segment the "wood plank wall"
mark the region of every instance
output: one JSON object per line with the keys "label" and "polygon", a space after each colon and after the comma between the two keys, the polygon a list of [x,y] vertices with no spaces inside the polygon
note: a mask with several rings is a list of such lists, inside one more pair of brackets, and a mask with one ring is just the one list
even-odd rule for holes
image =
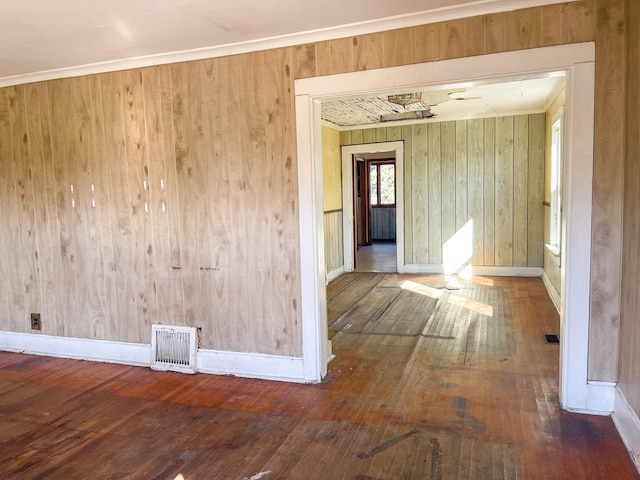
{"label": "wood plank wall", "polygon": [[297,198],[293,101],[293,48],[233,57],[155,67],[0,89],[0,249],[12,255],[2,255],[0,289],[0,330],[29,332],[29,311],[42,313],[42,334],[150,343],[150,323],[201,326],[203,348],[300,356],[299,298]]}
{"label": "wood plank wall", "polygon": [[621,323],[619,365],[619,386],[635,413],[640,416],[640,377],[637,372],[640,353],[640,291],[638,279],[640,275],[640,65],[638,61],[640,57],[640,4],[632,0],[626,2],[627,48],[626,97],[626,150],[624,184],[624,219],[622,283]]}
{"label": "wood plank wall", "polygon": [[[148,341],[148,323],[157,319],[171,323],[203,323],[203,347],[300,355],[300,343],[296,163],[294,126],[293,79],[522,49],[595,40],[598,48],[596,90],[595,170],[605,173],[604,181],[594,181],[594,231],[592,307],[591,327],[604,336],[590,335],[590,379],[616,380],[615,353],[608,346],[617,345],[618,329],[613,312],[619,308],[619,296],[607,294],[620,282],[615,270],[598,266],[620,263],[620,202],[622,157],[616,146],[621,136],[606,121],[623,117],[624,103],[607,93],[621,81],[620,75],[610,76],[612,66],[623,62],[617,17],[624,0],[582,0],[494,14],[224,58],[1,89],[0,93],[0,201],[2,229],[0,246],[11,253],[0,260],[5,275],[0,275],[0,329],[25,332],[28,311],[43,311],[43,333]],[[91,206],[90,184],[94,184],[96,207]],[[163,199],[168,210],[159,218]],[[164,177],[165,191],[156,186]]]}
{"label": "wood plank wall", "polygon": [[330,273],[344,266],[343,213],[341,209],[324,213],[324,230],[325,262],[326,274]]}
{"label": "wood plank wall", "polygon": [[574,2],[493,14],[426,25],[296,46],[295,61],[295,77],[301,78],[448,59],[546,46],[591,41],[595,39],[595,10],[594,0],[580,0]]}
{"label": "wood plank wall", "polygon": [[342,161],[340,145],[340,132],[336,130],[323,125],[322,128],[322,157],[323,185],[323,196],[324,212],[342,209]]}
{"label": "wood plank wall", "polygon": [[406,153],[404,178],[405,206],[405,261],[410,264],[443,264],[443,245],[457,233],[469,220],[473,220],[473,241],[471,264],[481,266],[543,266],[543,215],[545,114],[535,114],[462,121],[421,124],[405,127],[387,127],[342,132],[341,141],[350,144],[404,140]]}
{"label": "wood plank wall", "polygon": [[377,208],[370,208],[371,239],[374,241],[396,241],[396,208],[391,208],[379,207]]}
{"label": "wood plank wall", "polygon": [[592,238],[591,285],[590,313],[592,320],[589,333],[589,379],[596,380],[616,381],[618,349],[622,257],[621,253],[622,237],[623,168],[625,139],[624,120],[625,98],[625,71],[624,2],[617,0],[597,0],[596,54],[596,97],[595,118],[596,140],[594,147]]}

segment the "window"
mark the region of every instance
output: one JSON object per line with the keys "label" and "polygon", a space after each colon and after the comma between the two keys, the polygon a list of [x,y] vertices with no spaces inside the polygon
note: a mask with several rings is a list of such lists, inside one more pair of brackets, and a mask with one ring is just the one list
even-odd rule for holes
{"label": "window", "polygon": [[556,254],[560,254],[561,238],[562,216],[562,205],[561,201],[562,181],[563,121],[563,107],[553,117],[551,133],[550,192],[551,190],[550,209],[550,247]]}
{"label": "window", "polygon": [[395,162],[387,160],[385,161],[370,161],[369,166],[370,205],[373,207],[395,207]]}

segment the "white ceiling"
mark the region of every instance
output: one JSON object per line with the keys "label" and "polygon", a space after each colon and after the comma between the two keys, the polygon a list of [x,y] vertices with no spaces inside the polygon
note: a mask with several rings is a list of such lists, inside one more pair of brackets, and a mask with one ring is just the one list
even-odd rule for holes
{"label": "white ceiling", "polygon": [[[457,120],[545,112],[566,82],[564,76],[548,76],[521,80],[504,81],[497,83],[480,83],[472,85],[452,85],[427,89],[420,92],[415,92],[422,101],[404,107],[389,102],[386,95],[361,98],[350,98],[322,103],[322,119],[328,122],[339,129],[348,129],[356,126],[373,125],[381,123],[385,125]],[[380,116],[398,112],[416,111],[428,109],[436,116],[428,120],[393,122],[381,122]]]}
{"label": "white ceiling", "polygon": [[[267,39],[278,39],[280,45],[299,43],[301,33],[315,34],[311,41],[422,23],[426,20],[435,21],[549,3],[558,3],[562,0],[248,0],[3,0],[0,4],[0,85],[19,83],[26,76],[53,70],[59,74],[46,77],[71,76],[60,71],[80,66],[100,64],[103,70],[124,68],[112,63],[126,59],[147,58],[146,64],[168,63],[157,56],[173,52],[195,52],[201,49],[245,45],[245,49],[261,49],[255,43]],[[206,50],[202,55],[215,56],[215,52]],[[222,54],[236,53],[227,48]],[[10,83],[7,78],[17,79]]]}

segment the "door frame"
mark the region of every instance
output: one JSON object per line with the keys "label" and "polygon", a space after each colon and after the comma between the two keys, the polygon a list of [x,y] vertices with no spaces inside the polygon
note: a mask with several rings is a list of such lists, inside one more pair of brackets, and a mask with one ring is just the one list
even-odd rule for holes
{"label": "door frame", "polygon": [[404,248],[404,141],[379,142],[378,143],[341,146],[343,190],[343,208],[348,205],[349,211],[343,212],[343,230],[344,272],[354,272],[355,259],[353,249],[354,242],[353,209],[353,172],[352,161],[353,155],[384,152],[394,152],[395,156],[396,210],[396,264],[398,273],[405,273]]}
{"label": "door frame", "polygon": [[463,58],[295,80],[299,209],[302,343],[304,372],[307,381],[320,381],[326,374],[330,348],[327,338],[326,293],[323,238],[322,195],[321,101],[365,95],[411,92],[427,87],[505,79],[521,79],[562,74],[566,76],[566,116],[567,125],[565,179],[566,214],[563,220],[563,234],[562,255],[565,260],[565,267],[561,275],[560,344],[560,402],[563,408],[571,410],[610,413],[613,405],[613,387],[605,389],[588,381],[588,340],[589,336],[593,155],[595,81],[595,46],[593,41]]}
{"label": "door frame", "polygon": [[[365,245],[370,244],[369,232],[367,227],[369,221],[368,217],[367,206],[369,199],[369,193],[367,189],[368,180],[367,163],[366,159],[353,155],[352,158],[352,172],[354,176],[352,181],[353,215],[354,238],[353,245],[354,254],[357,257],[357,248],[361,245]],[[356,190],[360,193],[360,200],[357,200]],[[359,241],[358,236],[362,233],[362,242]],[[355,257],[353,265],[357,266],[357,259]],[[360,229],[359,224],[360,222],[363,232],[357,231]],[[346,184],[342,186],[346,189]]]}

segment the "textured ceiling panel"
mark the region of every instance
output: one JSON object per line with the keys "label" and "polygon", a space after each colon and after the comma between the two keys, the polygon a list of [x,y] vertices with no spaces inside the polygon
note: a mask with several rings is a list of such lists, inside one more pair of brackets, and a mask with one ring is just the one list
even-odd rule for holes
{"label": "textured ceiling panel", "polygon": [[490,117],[515,114],[541,112],[546,110],[564,84],[564,77],[560,76],[506,82],[459,86],[427,90],[417,92],[422,101],[405,106],[389,103],[387,95],[364,98],[351,98],[322,103],[322,119],[339,127],[350,127],[382,123],[385,115],[416,111],[431,111],[433,121],[443,121]]}

